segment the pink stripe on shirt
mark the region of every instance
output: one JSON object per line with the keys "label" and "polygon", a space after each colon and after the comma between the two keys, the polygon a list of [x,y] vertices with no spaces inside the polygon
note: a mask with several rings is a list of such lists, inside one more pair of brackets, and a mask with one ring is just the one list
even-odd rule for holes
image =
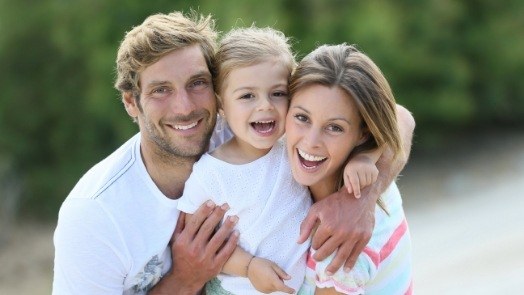
{"label": "pink stripe on shirt", "polygon": [[377,252],[368,247],[367,247],[362,251],[368,255],[377,268],[379,263],[386,259],[393,251],[400,240],[406,232],[407,228],[407,222],[405,218],[404,218],[400,225],[396,228],[392,235],[386,243],[381,249],[380,252]]}

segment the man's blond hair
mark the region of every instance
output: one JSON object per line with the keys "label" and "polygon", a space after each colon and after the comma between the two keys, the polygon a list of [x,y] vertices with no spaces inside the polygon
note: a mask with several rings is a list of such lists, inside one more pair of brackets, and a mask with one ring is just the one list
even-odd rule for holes
{"label": "man's blond hair", "polygon": [[127,32],[119,47],[116,62],[117,77],[114,86],[118,90],[123,94],[130,91],[135,97],[139,98],[140,88],[139,78],[142,71],[149,66],[153,64],[166,55],[176,50],[196,44],[200,46],[208,67],[213,76],[215,72],[215,54],[217,46],[216,43],[217,34],[214,21],[210,15],[204,16],[192,11],[188,17],[177,11],[167,14],[157,14],[149,16],[141,25],[134,27],[131,31]]}

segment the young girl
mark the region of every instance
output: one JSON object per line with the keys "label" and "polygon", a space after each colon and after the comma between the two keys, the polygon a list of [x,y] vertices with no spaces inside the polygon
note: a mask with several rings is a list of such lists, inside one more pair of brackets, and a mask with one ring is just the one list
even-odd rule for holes
{"label": "young girl", "polygon": [[[370,162],[376,162],[377,154],[386,147],[398,156],[402,153],[402,146],[396,119],[396,105],[388,83],[377,66],[365,55],[352,46],[344,44],[333,46],[321,46],[305,57],[299,64],[290,81],[291,102],[286,123],[286,134],[287,148],[293,175],[297,182],[308,186],[314,201],[318,201],[341,188],[344,165],[350,157],[370,157]],[[393,183],[381,196],[382,206],[377,205],[375,212],[375,227],[370,241],[349,273],[340,270],[331,275],[326,273],[325,269],[334,255],[321,262],[308,259],[306,281],[298,294],[411,294],[411,248],[409,232],[402,207],[402,202],[397,186]],[[311,250],[310,257],[315,251]]]}
{"label": "young girl", "polygon": [[218,65],[215,86],[221,108],[220,115],[225,118],[233,134],[233,138],[202,158],[194,165],[192,174],[186,183],[183,195],[179,200],[178,207],[181,211],[191,213],[209,198],[217,204],[227,203],[230,208],[227,214],[239,216],[237,230],[241,233],[237,250],[226,264],[222,271],[233,275],[220,275],[206,287],[207,294],[259,294],[253,287],[265,292],[278,290],[292,293],[300,288],[305,275],[306,255],[309,245],[296,243],[299,233],[300,223],[304,219],[311,204],[311,200],[307,188],[294,182],[291,175],[284,144],[280,139],[284,133],[285,121],[289,102],[288,91],[288,80],[296,62],[286,38],[282,33],[269,28],[250,28],[231,30],[222,40],[216,56]]}
{"label": "young girl", "polygon": [[[293,293],[300,288],[305,277],[306,259],[309,244],[296,244],[299,234],[300,225],[312,202],[307,188],[296,183],[292,178],[284,142],[280,139],[284,133],[285,121],[289,103],[288,90],[288,80],[295,65],[295,61],[286,37],[280,32],[271,28],[251,28],[231,30],[222,40],[217,53],[217,75],[214,81],[220,104],[220,115],[225,118],[233,134],[232,139],[204,156],[194,165],[192,174],[186,183],[183,195],[179,200],[178,209],[191,214],[204,202],[209,199],[218,204],[226,203],[231,207],[227,214],[239,216],[237,230],[241,233],[237,249],[224,267],[223,273],[206,285],[206,294],[255,294],[279,291]],[[187,222],[192,218],[189,214]]]}

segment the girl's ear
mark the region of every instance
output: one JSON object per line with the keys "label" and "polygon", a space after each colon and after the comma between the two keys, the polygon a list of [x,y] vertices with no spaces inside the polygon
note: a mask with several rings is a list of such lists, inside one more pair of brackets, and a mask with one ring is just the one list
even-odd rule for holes
{"label": "girl's ear", "polygon": [[222,99],[218,93],[215,93],[215,95],[217,100],[217,104],[218,112],[221,117],[225,118],[225,115],[223,110],[223,106]]}
{"label": "girl's ear", "polygon": [[129,116],[133,118],[137,118],[140,112],[137,103],[137,101],[132,93],[133,92],[124,92],[122,96],[122,101]]}

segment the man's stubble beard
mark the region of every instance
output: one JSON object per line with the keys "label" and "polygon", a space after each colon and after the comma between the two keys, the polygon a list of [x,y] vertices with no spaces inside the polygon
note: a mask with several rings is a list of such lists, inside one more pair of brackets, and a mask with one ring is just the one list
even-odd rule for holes
{"label": "man's stubble beard", "polygon": [[[164,134],[159,134],[159,132],[169,127],[165,127],[161,130],[157,129],[155,125],[148,120],[144,120],[145,124],[144,123],[149,139],[156,145],[156,154],[158,156],[166,161],[178,160],[178,161],[182,160],[197,161],[200,157],[203,154],[208,150],[210,138],[214,129],[216,122],[216,115],[207,114],[210,116],[206,116],[200,124],[206,124],[206,128],[201,136],[198,140],[179,138],[179,141],[175,140],[169,140],[166,132],[161,132]],[[184,143],[189,141],[193,142],[198,141],[199,143],[194,147],[184,147]]]}

